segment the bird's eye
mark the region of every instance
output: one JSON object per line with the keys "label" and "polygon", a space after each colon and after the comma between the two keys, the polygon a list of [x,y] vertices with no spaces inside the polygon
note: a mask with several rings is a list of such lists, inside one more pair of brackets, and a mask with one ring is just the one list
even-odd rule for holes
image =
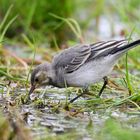
{"label": "bird's eye", "polygon": [[37,77],[35,80],[35,82],[38,82],[39,81]]}

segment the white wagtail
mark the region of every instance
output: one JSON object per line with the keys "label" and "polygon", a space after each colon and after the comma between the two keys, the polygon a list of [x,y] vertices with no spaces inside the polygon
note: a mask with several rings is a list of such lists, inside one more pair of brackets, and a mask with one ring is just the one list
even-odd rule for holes
{"label": "white wagtail", "polygon": [[[140,44],[140,40],[137,40],[133,42],[129,43],[128,44],[128,40],[120,40],[118,41],[113,40],[109,41],[103,41],[91,44],[82,44],[66,49],[57,55],[56,55],[52,61],[52,63],[47,62],[43,64],[38,65],[33,71],[31,75],[31,88],[29,92],[30,95],[34,90],[36,88],[39,86],[46,85],[52,85],[58,87],[89,87],[87,86],[93,84],[102,80],[104,80],[104,83],[98,95],[100,96],[106,86],[107,82],[107,77],[111,72],[118,59],[126,52],[130,49],[134,48]],[[70,101],[71,102],[72,102],[82,95],[82,94]]]}

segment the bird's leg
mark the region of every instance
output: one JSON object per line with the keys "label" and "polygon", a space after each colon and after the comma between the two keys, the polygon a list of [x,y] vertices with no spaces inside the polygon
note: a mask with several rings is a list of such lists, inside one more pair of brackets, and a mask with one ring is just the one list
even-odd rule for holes
{"label": "bird's leg", "polygon": [[72,103],[80,97],[88,92],[88,87],[87,85],[84,89],[83,87],[83,92],[68,102],[71,103]]}
{"label": "bird's leg", "polygon": [[107,83],[108,85],[108,79],[106,75],[103,79],[104,81],[104,83],[98,95],[100,97],[103,91],[106,87]]}

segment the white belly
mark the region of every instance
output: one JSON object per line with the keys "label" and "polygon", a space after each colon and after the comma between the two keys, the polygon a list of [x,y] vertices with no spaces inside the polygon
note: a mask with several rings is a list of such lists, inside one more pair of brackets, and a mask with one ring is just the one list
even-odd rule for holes
{"label": "white belly", "polygon": [[111,61],[113,60],[109,57],[105,59],[103,61],[103,58],[101,62],[100,60],[90,62],[80,67],[79,69],[72,73],[65,75],[65,79],[66,79],[68,85],[71,86],[83,87],[88,85],[93,84],[102,80],[103,80],[103,77],[108,76],[111,72],[114,65],[116,61]]}

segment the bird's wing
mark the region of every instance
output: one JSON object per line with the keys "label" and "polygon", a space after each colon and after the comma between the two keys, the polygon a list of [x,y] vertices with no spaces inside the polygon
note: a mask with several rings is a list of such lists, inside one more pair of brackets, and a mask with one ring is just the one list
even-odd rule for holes
{"label": "bird's wing", "polygon": [[101,57],[104,57],[111,54],[111,52],[120,47],[122,47],[128,43],[128,40],[121,40],[119,41],[113,40],[109,41],[105,41],[99,42],[93,44],[87,45],[79,45],[65,50],[56,56],[54,58],[52,64],[55,69],[63,68],[64,69],[66,73],[70,73],[76,70],[85,63],[91,61],[92,61]]}
{"label": "bird's wing", "polygon": [[112,54],[112,50],[113,51],[124,46],[128,44],[128,40],[121,40],[117,41],[115,40],[111,40],[109,41],[105,41],[99,42],[92,44],[90,44],[91,50],[91,54],[88,60],[97,59],[100,57],[104,57],[108,55],[111,55]]}
{"label": "bird's wing", "polygon": [[64,68],[64,69],[66,73],[70,73],[76,70],[87,61],[87,60],[91,54],[91,47],[88,45],[79,45],[74,47],[73,47],[65,50],[56,56],[54,58],[52,64],[55,68],[56,69],[60,68]]}

